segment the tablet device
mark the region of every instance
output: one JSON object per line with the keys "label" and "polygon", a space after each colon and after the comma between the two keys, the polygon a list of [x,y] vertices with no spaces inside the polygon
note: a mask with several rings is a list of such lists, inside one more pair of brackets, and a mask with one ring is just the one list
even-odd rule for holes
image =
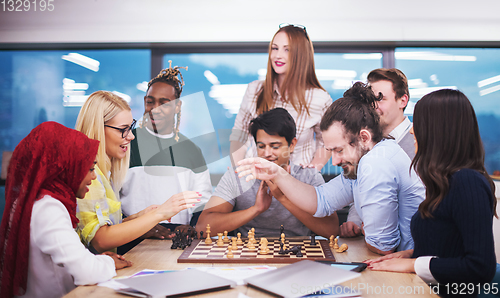
{"label": "tablet device", "polygon": [[366,263],[354,262],[337,262],[329,261],[317,260],[316,262],[324,263],[325,264],[329,264],[333,267],[340,268],[346,270],[357,272],[362,272],[365,268],[366,270],[367,265]]}

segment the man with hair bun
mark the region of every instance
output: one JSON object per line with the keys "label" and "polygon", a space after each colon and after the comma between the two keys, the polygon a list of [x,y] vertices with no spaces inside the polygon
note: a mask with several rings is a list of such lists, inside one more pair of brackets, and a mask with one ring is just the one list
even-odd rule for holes
{"label": "man with hair bun", "polygon": [[364,224],[365,243],[371,251],[383,255],[396,251],[413,248],[413,243],[410,231],[410,220],[424,198],[425,190],[414,171],[409,171],[411,161],[408,156],[394,140],[385,137],[379,123],[379,116],[376,110],[376,98],[372,91],[363,83],[357,82],[339,99],[332,103],[321,120],[320,128],[323,133],[325,148],[332,153],[332,163],[342,167],[343,173],[325,184],[315,187],[299,182],[274,164],[259,158],[251,158],[240,161],[237,171],[241,177],[247,176],[246,180],[257,179],[270,180],[278,186],[288,199],[310,214],[319,217],[327,216],[353,202]]}
{"label": "man with hair bun", "polygon": [[[380,118],[380,124],[383,134],[393,137],[412,160],[415,155],[415,146],[413,138],[409,132],[412,127],[412,122],[403,114],[409,102],[409,94],[408,81],[404,73],[398,69],[394,68],[389,69],[385,68],[373,69],[368,75],[367,80],[370,88],[377,98],[376,105],[376,110]],[[349,214],[346,222],[340,226],[340,237],[354,237],[360,235],[362,222],[353,205],[349,210]]]}

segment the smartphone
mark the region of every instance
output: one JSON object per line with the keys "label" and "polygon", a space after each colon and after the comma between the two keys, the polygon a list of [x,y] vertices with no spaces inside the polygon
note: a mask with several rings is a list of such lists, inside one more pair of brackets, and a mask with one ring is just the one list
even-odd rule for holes
{"label": "smartphone", "polygon": [[342,269],[357,272],[362,272],[365,268],[366,270],[367,265],[366,263],[356,262],[339,262],[327,261],[319,260],[315,262],[325,263],[323,264],[329,264],[333,267],[341,268]]}

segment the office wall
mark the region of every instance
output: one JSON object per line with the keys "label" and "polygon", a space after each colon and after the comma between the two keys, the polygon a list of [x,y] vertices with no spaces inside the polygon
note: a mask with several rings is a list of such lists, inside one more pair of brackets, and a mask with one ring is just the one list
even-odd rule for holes
{"label": "office wall", "polygon": [[33,5],[29,11],[9,12],[0,3],[0,45],[12,43],[94,43],[213,42],[268,41],[281,22],[305,24],[313,41],[451,41],[500,41],[500,0],[459,1],[445,0],[400,1],[302,0],[214,0],[210,1],[176,0],[53,0],[54,11],[33,11]]}

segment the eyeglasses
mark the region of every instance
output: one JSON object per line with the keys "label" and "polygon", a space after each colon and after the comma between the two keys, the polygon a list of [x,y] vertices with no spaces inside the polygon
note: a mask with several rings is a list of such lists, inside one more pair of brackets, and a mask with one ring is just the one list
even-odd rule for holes
{"label": "eyeglasses", "polygon": [[113,127],[115,126],[103,125],[106,127],[112,128],[117,130],[121,132],[121,134],[122,138],[126,138],[128,135],[130,131],[134,129],[137,122],[137,120],[133,119],[133,121],[131,125],[127,127],[123,128]]}
{"label": "eyeglasses", "polygon": [[303,30],[305,35],[307,39],[308,40],[309,40],[308,33],[307,35],[306,27],[302,25],[296,24],[283,23],[279,25],[279,27],[280,29],[288,26],[293,26],[295,28],[301,29]]}

